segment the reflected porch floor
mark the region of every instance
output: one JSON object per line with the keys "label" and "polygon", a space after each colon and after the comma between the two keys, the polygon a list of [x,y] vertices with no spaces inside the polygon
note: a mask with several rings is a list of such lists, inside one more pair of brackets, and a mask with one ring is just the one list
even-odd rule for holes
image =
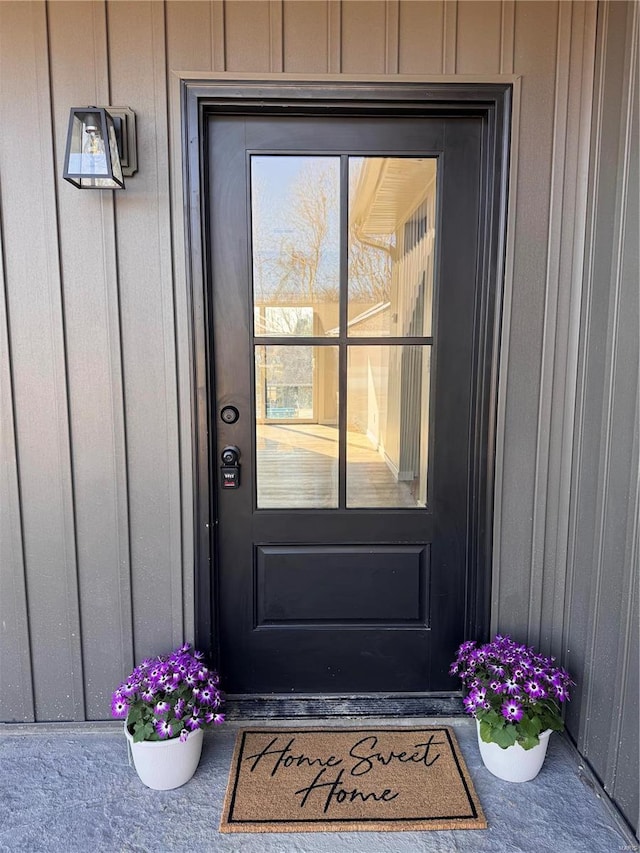
{"label": "reflected porch floor", "polygon": [[121,724],[0,726],[0,851],[7,853],[230,853],[418,853],[611,853],[639,849],[585,773],[576,750],[564,736],[553,735],[542,771],[534,781],[518,784],[505,783],[490,774],[480,762],[473,721],[466,718],[358,720],[362,727],[441,724],[453,726],[489,824],[486,830],[395,832],[220,834],[218,830],[235,736],[241,726],[353,726],[353,719],[233,722],[206,734],[201,762],[192,780],[181,788],[161,793],[144,788],[130,764]]}
{"label": "reflected porch floor", "polygon": [[[259,508],[335,508],[338,503],[338,427],[315,424],[261,424],[257,426],[257,487]],[[398,482],[381,455],[364,434],[347,431],[347,507],[410,508],[417,505],[409,484],[405,482]]]}

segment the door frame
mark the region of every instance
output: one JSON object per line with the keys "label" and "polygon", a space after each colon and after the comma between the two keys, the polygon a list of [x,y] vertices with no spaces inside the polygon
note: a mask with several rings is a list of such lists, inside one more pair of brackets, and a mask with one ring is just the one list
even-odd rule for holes
{"label": "door frame", "polygon": [[[208,216],[208,166],[207,119],[213,115],[392,115],[400,113],[422,116],[476,116],[482,120],[483,151],[480,196],[488,215],[479,236],[474,333],[474,357],[471,396],[473,430],[469,438],[470,453],[467,560],[466,637],[485,640],[490,626],[493,521],[498,377],[505,264],[510,138],[513,87],[511,83],[445,83],[260,80],[181,80],[182,157],[187,293],[190,316],[190,346],[194,545],[194,643],[218,660],[216,494],[216,418],[212,406],[212,308],[207,296],[210,277],[206,235]],[[431,712],[450,713],[460,709],[459,693],[429,695]],[[425,696],[416,705],[416,712],[425,713]],[[405,702],[401,713],[412,712]],[[290,699],[285,712],[292,713]]]}

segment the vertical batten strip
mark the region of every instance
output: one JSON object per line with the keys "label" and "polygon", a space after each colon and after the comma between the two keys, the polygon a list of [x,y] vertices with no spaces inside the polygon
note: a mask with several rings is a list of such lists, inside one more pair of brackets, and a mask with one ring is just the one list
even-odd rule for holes
{"label": "vertical batten strip", "polygon": [[[639,129],[633,125],[638,119],[638,6],[634,3],[627,6],[627,18],[622,105],[622,121],[619,150],[619,182],[616,202],[615,241],[611,276],[615,279],[617,300],[611,345],[613,351],[611,381],[612,387],[610,428],[613,433],[616,423],[631,423],[624,415],[624,407],[618,400],[620,393],[619,375],[630,368],[635,355],[635,397],[629,410],[636,413],[633,422],[633,440],[630,444],[630,459],[634,460],[638,471],[638,369],[637,352],[639,316],[637,253],[638,225],[638,139],[633,136]],[[624,575],[620,592],[620,601],[623,607],[619,621],[617,669],[614,696],[622,697],[630,675],[628,666],[632,633],[634,555],[637,551],[638,515],[638,474],[631,476],[626,496],[627,514],[625,528],[626,538],[623,563]],[[606,791],[613,793],[621,747],[622,714],[624,705],[620,700],[617,716],[611,718],[607,764],[604,780]],[[625,274],[625,263],[629,244],[635,244],[636,264],[633,272]],[[635,230],[631,238],[627,231],[628,223],[634,222],[631,208],[635,203]],[[610,462],[607,473],[607,479],[615,477],[614,464]]]}
{"label": "vertical batten strip", "polygon": [[[600,427],[600,434],[597,482],[602,486],[598,491],[595,510],[593,541],[593,572],[589,598],[589,627],[584,657],[586,673],[592,671],[596,667],[598,636],[600,626],[599,607],[603,585],[605,581],[604,546],[606,520],[610,482],[609,476],[611,452],[612,421],[614,402],[614,378],[615,362],[613,351],[613,341],[619,307],[619,281],[613,279],[613,266],[616,260],[614,251],[608,280],[609,297],[604,356],[604,383],[602,421]],[[592,715],[597,704],[596,690],[597,679],[588,678],[586,694],[581,705],[580,739],[584,756],[590,757]],[[609,7],[606,3],[603,12],[602,39],[601,48],[604,55],[607,43]],[[607,83],[606,64],[603,57],[602,73],[599,82],[602,86],[600,108],[603,109]]]}
{"label": "vertical batten strip", "polygon": [[153,78],[155,113],[158,208],[158,253],[160,278],[164,285],[162,289],[162,310],[165,344],[163,348],[166,391],[165,397],[168,440],[170,451],[168,455],[169,481],[167,486],[169,505],[171,582],[173,643],[176,648],[185,641],[184,606],[184,578],[185,568],[182,563],[182,501],[179,454],[180,439],[178,405],[178,383],[176,362],[175,307],[173,288],[173,256],[170,197],[170,165],[168,145],[169,130],[166,79],[166,29],[164,4],[151,4]]}
{"label": "vertical batten strip", "polygon": [[564,186],[569,94],[569,62],[571,43],[572,4],[559,3],[558,8],[558,28],[555,75],[553,147],[549,219],[542,358],[539,399],[533,513],[533,527],[527,636],[529,642],[536,646],[540,646],[542,623],[542,603],[545,565],[544,564],[547,515],[547,510],[552,408],[554,386],[555,348],[563,219]]}
{"label": "vertical batten strip", "polygon": [[326,4],[327,10],[327,30],[328,42],[327,49],[328,65],[327,69],[328,73],[340,73],[342,70],[342,51],[341,47],[342,33],[342,0],[327,0]]}
{"label": "vertical batten strip", "polygon": [[282,72],[284,67],[283,62],[283,8],[282,0],[269,0],[269,8],[270,68],[270,72]]}
{"label": "vertical batten strip", "polygon": [[444,3],[442,45],[443,43],[442,60],[442,73],[445,75],[453,75],[456,73],[457,57],[457,30],[458,0],[447,0]]}
{"label": "vertical batten strip", "polygon": [[502,0],[501,11],[501,28],[500,51],[500,74],[513,74],[514,66],[515,17],[515,0]]}
{"label": "vertical batten strip", "polygon": [[27,599],[23,542],[23,530],[18,471],[19,467],[15,428],[13,401],[13,385],[9,344],[9,325],[7,313],[2,221],[0,217],[0,471],[0,631],[0,719],[18,722],[33,722],[35,718]]}
{"label": "vertical batten strip", "polygon": [[399,69],[399,17],[400,13],[399,4],[399,0],[387,0],[385,7],[385,73],[390,74],[397,74]]}
{"label": "vertical batten strip", "polygon": [[[30,32],[32,36],[35,92],[37,108],[36,122],[40,165],[39,200],[33,199],[41,213],[43,266],[38,284],[45,284],[48,294],[47,317],[42,317],[43,326],[48,325],[48,343],[50,350],[52,425],[55,436],[51,435],[57,478],[59,552],[56,581],[64,587],[61,591],[66,605],[64,615],[59,613],[56,620],[62,631],[58,641],[67,648],[68,658],[51,662],[51,638],[40,633],[41,642],[47,644],[50,654],[41,654],[34,664],[34,691],[37,719],[85,719],[76,539],[67,371],[59,246],[53,134],[53,117],[50,87],[47,9],[45,3],[29,4],[31,13]],[[30,534],[36,542],[37,555],[31,564],[31,573],[46,571],[47,561],[45,555],[52,545],[46,540],[46,526],[39,524]],[[55,679],[54,671],[61,666],[56,685],[44,683],[49,679]],[[53,484],[41,482],[39,487],[45,490]],[[46,591],[41,587],[39,595],[44,596]]]}
{"label": "vertical batten strip", "polygon": [[[592,307],[597,283],[595,277],[595,258],[600,200],[602,155],[603,151],[603,109],[606,64],[604,54],[608,21],[608,5],[603,5],[598,24],[596,59],[594,74],[594,111],[591,137],[590,186],[583,289],[582,335],[579,358],[578,395],[579,404],[577,413],[574,443],[573,501],[574,507],[570,526],[567,587],[569,601],[565,616],[565,636],[564,649],[570,649],[574,644],[573,620],[585,622],[585,648],[578,651],[583,653],[581,662],[575,654],[575,663],[582,663],[581,673],[573,671],[572,661],[567,662],[577,681],[579,719],[574,734],[580,753],[585,751],[585,718],[589,703],[590,679],[583,686],[580,676],[588,672],[593,663],[592,624],[586,624],[590,619],[591,609],[582,613],[574,613],[574,600],[578,598],[582,573],[577,565],[579,558],[579,546],[582,542],[580,517],[584,496],[590,492],[590,486],[584,464],[587,436],[585,428],[587,415],[586,407],[589,381],[589,355],[591,351],[594,321]],[[595,578],[598,568],[594,563],[596,542],[592,540],[592,548],[584,548],[589,558],[590,578]]]}
{"label": "vertical batten strip", "polygon": [[[557,384],[561,395],[552,404],[552,418],[555,411],[558,421],[556,452],[552,455],[550,468],[553,486],[558,490],[557,508],[554,518],[557,524],[557,533],[545,557],[545,567],[556,567],[547,594],[543,598],[552,650],[558,653],[564,649],[566,604],[570,585],[569,560],[572,520],[572,488],[574,443],[578,389],[580,341],[589,187],[590,136],[593,106],[594,67],[596,42],[597,8],[593,3],[581,3],[574,6],[574,16],[571,67],[571,81],[568,106],[569,138],[565,148],[568,175],[565,180],[570,209],[564,211],[563,221],[573,224],[567,231],[567,241],[562,250],[561,284],[559,291],[563,300],[559,328],[556,333],[557,347],[560,351],[560,369],[564,368],[564,379]],[[562,287],[564,281],[570,282],[570,288]]]}
{"label": "vertical batten strip", "polygon": [[210,11],[212,71],[226,71],[225,27],[225,13],[224,0],[213,0]]}
{"label": "vertical batten strip", "polygon": [[[117,580],[118,588],[120,657],[123,679],[133,666],[134,660],[133,598],[132,583],[128,453],[126,435],[126,405],[122,343],[122,328],[120,284],[117,250],[117,224],[114,192],[101,193],[103,249],[103,271],[106,294],[107,322],[111,385],[112,425],[115,478],[115,522],[117,534],[118,565]],[[105,2],[101,8],[94,4],[94,36],[96,91],[98,98],[103,95],[106,104],[111,104],[110,63],[108,48],[108,6]],[[95,702],[98,696],[91,696]]]}

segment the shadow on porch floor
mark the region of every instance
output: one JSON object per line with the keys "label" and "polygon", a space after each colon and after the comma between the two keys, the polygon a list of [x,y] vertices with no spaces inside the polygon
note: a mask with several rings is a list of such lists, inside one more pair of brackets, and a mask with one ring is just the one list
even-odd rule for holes
{"label": "shadow on porch floor", "polygon": [[[412,853],[425,850],[440,853],[613,853],[639,849],[591,785],[571,744],[561,736],[553,735],[545,764],[536,780],[518,785],[500,781],[483,768],[478,753],[473,722],[465,718],[406,720],[406,725],[452,724],[489,823],[488,830],[463,831],[278,834],[219,834],[218,827],[236,730],[249,725],[265,726],[266,722],[230,723],[206,735],[201,763],[193,779],[184,787],[170,792],[155,792],[143,787],[129,763],[123,732],[110,724],[82,727],[45,726],[41,728],[21,726],[0,728],[0,851],[58,853],[152,853],[214,853],[280,853],[286,851],[311,853]],[[305,725],[296,719],[267,725]],[[386,721],[358,720],[371,727]],[[338,726],[353,722],[346,720],[328,723]]]}

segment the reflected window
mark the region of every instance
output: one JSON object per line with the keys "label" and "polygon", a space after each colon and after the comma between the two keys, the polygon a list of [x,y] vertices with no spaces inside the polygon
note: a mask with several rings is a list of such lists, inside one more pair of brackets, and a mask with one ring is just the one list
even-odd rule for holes
{"label": "reflected window", "polygon": [[348,334],[352,336],[430,336],[433,298],[437,159],[433,158],[353,158],[349,158],[349,201]]}
{"label": "reflected window", "polygon": [[251,194],[253,266],[253,284],[256,336],[323,336],[338,325],[340,248],[339,225],[340,161],[337,157],[271,156],[255,155],[251,158]]}
{"label": "reflected window", "polygon": [[338,347],[282,346],[256,346],[255,354],[257,507],[262,508],[304,507],[333,508],[338,507]]}
{"label": "reflected window", "polygon": [[383,507],[400,508],[425,507],[427,500],[427,480],[430,360],[430,346],[351,346],[348,351],[347,408],[347,507]]}

